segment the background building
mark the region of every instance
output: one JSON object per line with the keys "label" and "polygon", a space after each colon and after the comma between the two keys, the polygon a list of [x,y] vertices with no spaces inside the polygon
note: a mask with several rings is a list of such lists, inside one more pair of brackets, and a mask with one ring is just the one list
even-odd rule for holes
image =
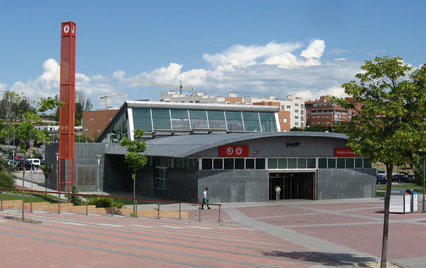
{"label": "background building", "polygon": [[83,111],[82,126],[82,132],[87,135],[88,138],[92,140],[100,136],[100,135],[113,117],[117,113],[118,109],[110,109],[108,110],[85,111]]}
{"label": "background building", "polygon": [[[346,109],[333,103],[328,96],[321,96],[319,100],[309,101],[305,101],[306,115],[306,125],[314,127],[319,126],[329,128],[331,128],[335,122],[346,122],[350,120],[356,113],[356,109]],[[347,98],[348,101],[353,100],[348,98]]]}

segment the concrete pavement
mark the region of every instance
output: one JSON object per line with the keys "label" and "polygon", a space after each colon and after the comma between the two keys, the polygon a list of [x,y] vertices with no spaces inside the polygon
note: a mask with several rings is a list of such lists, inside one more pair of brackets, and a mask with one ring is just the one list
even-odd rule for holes
{"label": "concrete pavement", "polygon": [[[26,213],[36,224],[23,223],[19,221],[20,209],[0,211],[0,251],[2,255],[0,267],[21,267],[25,265],[35,267],[116,267],[117,265],[135,267],[316,267],[379,267],[383,224],[383,198],[372,199],[357,199],[313,201],[307,200],[288,200],[254,203],[227,203],[222,205],[221,223],[216,220],[217,209],[199,211],[197,206],[187,205],[181,207],[194,216],[184,220],[170,219],[135,218],[118,216],[98,215],[85,215],[74,213],[66,213],[58,214],[45,211],[36,211],[32,214]],[[388,251],[389,267],[426,267],[425,241],[426,213],[409,213],[407,214],[391,214]],[[202,212],[202,221],[198,221],[197,214]]]}

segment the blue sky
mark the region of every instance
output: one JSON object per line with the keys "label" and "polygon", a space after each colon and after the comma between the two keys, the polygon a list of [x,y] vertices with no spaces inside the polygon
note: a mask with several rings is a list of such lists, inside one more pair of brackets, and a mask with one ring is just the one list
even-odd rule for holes
{"label": "blue sky", "polygon": [[23,93],[31,99],[55,95],[59,93],[60,23],[72,20],[77,24],[77,55],[76,62],[77,82],[76,89],[84,92],[86,98],[91,98],[95,108],[102,108],[103,102],[98,97],[104,94],[128,94],[110,98],[110,105],[117,107],[125,100],[147,99],[158,100],[159,95],[175,88],[147,84],[141,81],[165,84],[182,84],[210,95],[226,95],[233,92],[243,96],[274,96],[283,98],[290,94],[312,100],[326,94],[342,95],[341,84],[354,78],[364,60],[371,60],[378,56],[399,56],[415,67],[425,63],[426,45],[423,14],[426,9],[426,1],[330,0],[305,1],[301,0],[229,0],[203,1],[199,0],[149,1],[110,1],[106,0],[42,1],[0,0],[0,90],[12,90]]}

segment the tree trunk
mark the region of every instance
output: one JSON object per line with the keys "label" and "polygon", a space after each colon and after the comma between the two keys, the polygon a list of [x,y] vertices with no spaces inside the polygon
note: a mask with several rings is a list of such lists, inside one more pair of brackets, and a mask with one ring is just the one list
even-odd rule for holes
{"label": "tree trunk", "polygon": [[390,200],[391,195],[392,183],[392,178],[393,164],[386,164],[387,179],[386,190],[384,206],[384,219],[383,228],[382,249],[381,263],[380,266],[382,268],[386,268],[387,266],[387,248],[388,244],[389,222]]}

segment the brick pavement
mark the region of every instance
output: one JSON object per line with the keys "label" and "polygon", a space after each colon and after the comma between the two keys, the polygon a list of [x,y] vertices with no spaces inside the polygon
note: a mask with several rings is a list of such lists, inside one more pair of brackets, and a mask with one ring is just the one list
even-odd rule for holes
{"label": "brick pavement", "polygon": [[[203,215],[202,222],[192,218],[183,220],[169,219],[136,218],[96,214],[88,215],[73,213],[58,214],[46,211],[27,212],[25,217],[40,223],[23,223],[19,221],[21,214],[20,209],[11,209],[0,211],[0,267],[118,267],[303,267],[353,267],[362,262],[374,267],[379,259],[381,244],[381,235],[383,215],[380,211],[384,202],[380,199],[363,199],[357,200],[309,201],[304,200],[258,203],[224,204],[222,222],[217,222],[207,214],[215,211],[202,211]],[[392,214],[388,253],[389,259],[402,267],[426,267],[426,254],[424,250],[426,215],[419,213],[413,214]],[[194,208],[188,213],[197,214],[198,210]]]}

